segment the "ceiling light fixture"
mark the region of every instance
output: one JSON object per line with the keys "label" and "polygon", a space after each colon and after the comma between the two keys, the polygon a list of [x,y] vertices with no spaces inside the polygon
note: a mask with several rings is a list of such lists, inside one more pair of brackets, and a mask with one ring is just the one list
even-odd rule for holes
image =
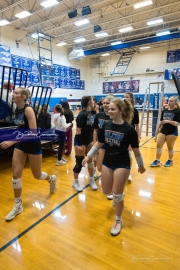
{"label": "ceiling light fixture", "polygon": [[122,42],[120,41],[113,41],[115,42],[111,42],[112,47],[114,45],[122,44]]}
{"label": "ceiling light fixture", "polygon": [[133,28],[132,26],[130,26],[123,28],[119,29],[119,32],[123,33],[128,32],[134,29]]}
{"label": "ceiling light fixture", "polygon": [[163,19],[158,19],[151,21],[147,22],[147,25],[150,25],[148,26],[158,24],[163,22]]}
{"label": "ceiling light fixture", "polygon": [[78,26],[84,25],[89,23],[91,22],[87,19],[81,19],[83,20],[76,21],[75,24],[77,26]]}
{"label": "ceiling light fixture", "polygon": [[31,37],[37,39],[39,37],[37,36],[42,37],[45,35],[41,33],[35,33],[31,35]]}
{"label": "ceiling light fixture", "polygon": [[66,42],[59,42],[59,43],[55,45],[57,46],[62,46],[66,45]]}
{"label": "ceiling light fixture", "polygon": [[101,37],[105,37],[109,35],[108,34],[107,32],[102,32],[100,33],[96,33],[95,36],[101,38]]}
{"label": "ceiling light fixture", "polygon": [[40,5],[44,7],[45,8],[46,8],[59,4],[59,1],[57,0],[47,0],[40,3]]}
{"label": "ceiling light fixture", "polygon": [[108,53],[103,54],[101,55],[102,57],[111,55]]}
{"label": "ceiling light fixture", "polygon": [[32,14],[27,11],[23,11],[21,12],[16,14],[15,17],[16,17],[20,19],[27,17],[31,15]]}
{"label": "ceiling light fixture", "polygon": [[150,48],[149,46],[144,46],[146,47],[140,47],[141,50],[151,49]]}
{"label": "ceiling light fixture", "polygon": [[0,20],[0,26],[3,26],[9,24],[10,22],[6,20]]}
{"label": "ceiling light fixture", "polygon": [[168,31],[164,31],[156,33],[156,36],[161,36],[170,34],[170,33],[169,29]]}
{"label": "ceiling light fixture", "polygon": [[134,9],[136,9],[147,6],[153,4],[153,1],[151,0],[147,0],[145,1],[139,2],[135,4],[134,5]]}
{"label": "ceiling light fixture", "polygon": [[79,43],[84,42],[87,40],[83,37],[79,38],[78,38],[74,40],[75,43]]}

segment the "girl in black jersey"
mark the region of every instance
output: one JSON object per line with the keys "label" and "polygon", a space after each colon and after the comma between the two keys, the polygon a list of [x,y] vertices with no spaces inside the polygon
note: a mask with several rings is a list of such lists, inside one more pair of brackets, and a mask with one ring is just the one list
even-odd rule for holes
{"label": "girl in black jersey", "polygon": [[130,144],[135,155],[138,166],[138,172],[142,173],[146,172],[143,163],[143,162],[139,148],[138,138],[137,133],[133,127],[128,123],[131,117],[133,109],[131,105],[128,101],[119,99],[115,99],[110,103],[109,110],[109,115],[112,120],[105,123],[99,131],[98,140],[95,144],[87,154],[87,157],[83,161],[83,165],[88,162],[91,156],[94,155],[105,143],[105,153],[103,161],[101,181],[102,181],[102,189],[104,194],[110,194],[113,190],[113,194],[115,205],[115,210],[116,214],[115,221],[111,229],[110,233],[115,236],[119,234],[123,225],[121,216],[122,214],[124,204],[123,199],[123,192],[130,170],[130,159],[128,149]]}
{"label": "girl in black jersey", "polygon": [[156,159],[149,165],[152,167],[156,167],[161,165],[160,160],[160,159],[162,152],[162,148],[165,142],[166,142],[168,150],[169,159],[165,162],[164,167],[169,167],[173,165],[173,158],[174,152],[173,148],[178,135],[178,131],[177,126],[179,126],[180,124],[180,107],[177,96],[173,96],[168,99],[169,108],[162,111],[162,116],[161,114],[160,122],[157,127],[156,132],[157,138]]}
{"label": "girl in black jersey", "polygon": [[[94,122],[94,117],[91,113],[92,108],[93,109],[94,105],[93,100],[91,96],[84,96],[81,101],[82,105],[82,110],[78,115],[76,119],[76,123],[77,125],[75,138],[74,142],[75,152],[76,164],[74,168],[73,167],[74,177],[73,187],[78,191],[82,191],[83,187],[79,185],[78,176],[82,167],[82,160],[84,159],[84,155],[89,151],[92,146],[92,126]],[[88,161],[88,169],[90,177],[90,186],[92,190],[97,190],[97,186],[94,179],[93,175],[94,173],[94,169],[92,161],[92,157]]]}
{"label": "girl in black jersey", "polygon": [[[139,114],[137,110],[134,106],[135,102],[134,100],[134,96],[133,93],[129,92],[127,93],[125,93],[124,98],[130,102],[131,102],[131,103],[133,107],[133,117],[131,123],[131,124],[135,129],[137,133],[139,142],[140,142],[140,136],[139,119]],[[129,152],[131,164],[132,167],[132,149],[130,145],[129,148]],[[132,176],[131,171],[128,178],[128,181],[132,182]]]}
{"label": "girl in black jersey", "polygon": [[[110,117],[108,113],[109,107],[110,102],[115,98],[111,96],[108,96],[103,99],[103,106],[104,112],[101,112],[96,115],[94,121],[93,141],[94,145],[98,138],[98,132],[102,127],[105,122],[110,121]],[[104,153],[105,151],[103,146],[101,149],[99,149],[97,157],[97,168],[100,173],[102,169],[102,162],[104,157]]]}
{"label": "girl in black jersey", "polygon": [[[23,210],[21,198],[22,188],[22,184],[21,179],[23,170],[27,156],[29,160],[30,166],[34,177],[38,180],[47,180],[50,185],[50,192],[54,192],[56,188],[56,175],[49,175],[45,172],[41,172],[42,156],[41,143],[39,139],[33,141],[24,139],[20,141],[16,138],[16,141],[3,141],[0,145],[1,148],[5,149],[15,144],[14,149],[12,161],[13,175],[12,182],[13,190],[14,188],[15,203],[14,207],[10,213],[6,217],[7,221],[14,219],[16,215],[20,214]],[[13,95],[13,101],[17,106],[15,113],[15,118],[14,122],[18,127],[17,131],[21,134],[21,136],[28,132],[31,132],[37,134],[37,122],[35,113],[32,107],[25,103],[28,99],[28,90],[22,87],[15,88]]]}

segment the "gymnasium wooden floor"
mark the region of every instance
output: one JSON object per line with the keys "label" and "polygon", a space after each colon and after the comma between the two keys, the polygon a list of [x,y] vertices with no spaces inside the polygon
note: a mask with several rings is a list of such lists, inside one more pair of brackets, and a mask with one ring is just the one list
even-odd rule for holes
{"label": "gymnasium wooden floor", "polygon": [[[84,192],[78,193],[72,188],[73,174],[72,170],[75,160],[73,152],[69,157],[67,165],[55,167],[56,159],[51,151],[44,151],[42,168],[49,173],[57,175],[57,193],[49,195],[49,185],[44,181],[37,181],[32,177],[28,162],[26,164],[23,176],[23,203],[24,211],[9,223],[4,220],[6,215],[13,207],[13,193],[11,185],[11,155],[0,156],[0,184],[1,188],[0,213],[0,270],[16,269],[21,270],[47,270],[51,269],[64,270],[98,270],[133,269],[137,270],[152,269],[159,270],[180,269],[180,215],[179,211],[180,203],[180,180],[179,175],[180,159],[180,136],[177,141],[175,147],[174,165],[169,168],[162,167],[152,168],[148,165],[155,159],[155,150],[156,144],[153,138],[142,136],[140,149],[145,161],[146,171],[143,175],[138,174],[135,160],[132,167],[133,177],[132,184],[127,184],[125,190],[125,206],[123,214],[124,227],[122,229],[121,234],[116,237],[112,237],[109,232],[114,220],[114,209],[112,205],[112,201],[108,201],[101,191],[101,182],[100,173],[97,177],[98,191],[92,191],[88,185],[89,181],[86,168],[81,171],[80,181],[85,187]],[[167,151],[165,146],[162,157],[162,163],[167,160]]]}

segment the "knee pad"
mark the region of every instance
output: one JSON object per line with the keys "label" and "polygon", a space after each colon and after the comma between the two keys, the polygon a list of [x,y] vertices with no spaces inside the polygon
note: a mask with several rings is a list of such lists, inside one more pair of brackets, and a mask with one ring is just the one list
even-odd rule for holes
{"label": "knee pad", "polygon": [[162,149],[158,148],[156,150],[157,155],[158,154],[162,154]]}
{"label": "knee pad", "polygon": [[12,181],[12,185],[13,189],[18,189],[22,188],[22,183],[21,178],[14,179],[13,177]]}
{"label": "knee pad", "polygon": [[174,150],[170,150],[168,151],[169,155],[174,155]]}
{"label": "knee pad", "polygon": [[73,169],[74,172],[76,173],[80,173],[80,172],[82,168],[82,162],[84,158],[84,156],[75,156],[76,159],[76,163],[74,168]]}
{"label": "knee pad", "polygon": [[113,198],[115,202],[121,202],[122,201],[124,197],[123,193],[121,194],[114,194],[113,192]]}
{"label": "knee pad", "polygon": [[132,158],[132,151],[129,150],[129,156],[131,160]]}
{"label": "knee pad", "polygon": [[94,167],[93,163],[87,163],[88,168],[93,168]]}
{"label": "knee pad", "polygon": [[41,172],[41,176],[36,180],[45,180],[47,178],[48,174],[45,172]]}

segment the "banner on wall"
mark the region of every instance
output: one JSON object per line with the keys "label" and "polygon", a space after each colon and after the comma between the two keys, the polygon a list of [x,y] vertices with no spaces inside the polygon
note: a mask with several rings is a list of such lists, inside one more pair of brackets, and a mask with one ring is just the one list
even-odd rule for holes
{"label": "banner on wall", "polygon": [[0,65],[9,66],[11,66],[12,65],[11,60],[10,47],[3,45],[0,44]]}
{"label": "banner on wall", "polygon": [[171,50],[167,51],[167,56],[166,63],[180,62],[180,50],[178,49],[176,50]]}
{"label": "banner on wall", "polygon": [[103,82],[103,94],[116,93],[124,93],[128,92],[139,93],[140,81],[141,80],[130,80],[128,81],[121,81],[107,82]]}
{"label": "banner on wall", "polygon": [[[42,82],[43,86],[49,86],[55,88],[75,89],[80,90],[85,90],[85,81],[80,79],[80,69],[65,66],[56,64],[52,65],[54,66],[41,65]],[[16,55],[10,54],[10,47],[0,44],[0,65],[11,66],[15,68],[20,68],[26,70],[28,73],[27,85],[41,85],[39,66],[39,61],[25,57],[23,57]],[[21,79],[20,73],[17,74],[16,83],[21,81],[24,85],[26,76],[23,74]],[[9,71],[5,71],[4,78],[7,80],[9,77]],[[10,79],[13,80],[15,73],[10,74]],[[0,76],[0,83],[2,79]]]}
{"label": "banner on wall", "polygon": [[178,68],[174,69],[169,69],[165,70],[164,77],[165,80],[172,80],[173,79],[172,76],[171,71],[172,73],[172,71],[176,73],[177,76],[180,80],[180,69],[176,69]]}

